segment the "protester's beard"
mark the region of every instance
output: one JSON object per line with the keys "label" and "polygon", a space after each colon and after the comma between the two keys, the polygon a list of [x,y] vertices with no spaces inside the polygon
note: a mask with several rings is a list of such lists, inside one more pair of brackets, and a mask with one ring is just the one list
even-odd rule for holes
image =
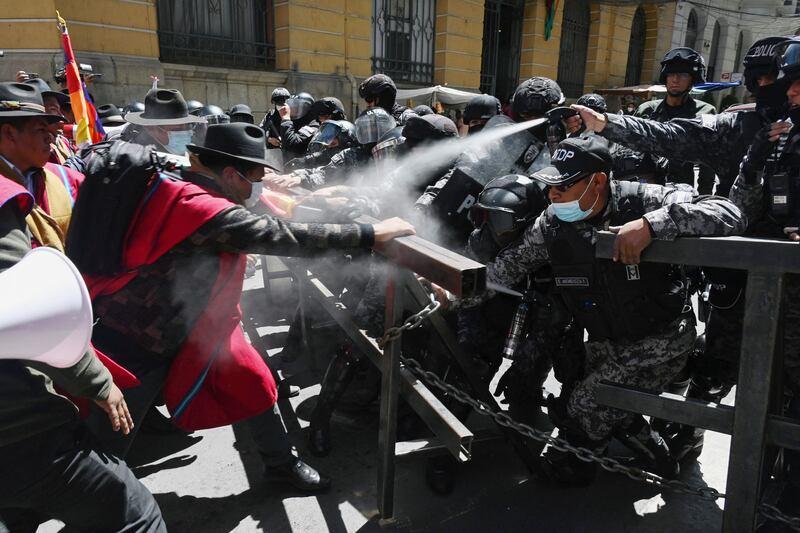
{"label": "protester's beard", "polygon": [[756,96],[756,109],[762,114],[772,120],[776,120],[781,117],[784,113],[788,102],[786,93],[786,89],[782,84],[775,83],[759,87]]}

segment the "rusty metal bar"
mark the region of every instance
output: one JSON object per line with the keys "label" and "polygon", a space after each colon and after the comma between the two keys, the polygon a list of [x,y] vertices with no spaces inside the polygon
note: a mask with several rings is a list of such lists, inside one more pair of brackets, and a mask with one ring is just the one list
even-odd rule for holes
{"label": "rusty metal bar", "polygon": [[[737,237],[686,237],[671,241],[662,241],[654,240],[643,252],[641,258],[643,262],[654,262],[687,265],[716,267],[766,272],[781,272],[800,273],[800,244],[795,242]],[[611,259],[615,234],[608,232],[597,232],[596,258]]]}
{"label": "rusty metal bar", "polygon": [[[399,392],[399,382],[402,336],[387,342],[380,364],[381,377],[380,412],[378,445],[379,451],[378,476],[378,509],[383,520],[392,519],[394,512],[395,455]],[[403,290],[401,274],[397,265],[390,268],[386,292],[385,330],[402,325],[403,319]]]}

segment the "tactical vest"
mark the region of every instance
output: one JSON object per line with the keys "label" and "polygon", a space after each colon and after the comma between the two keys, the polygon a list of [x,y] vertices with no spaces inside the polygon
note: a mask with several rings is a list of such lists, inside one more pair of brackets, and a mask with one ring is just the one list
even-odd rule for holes
{"label": "tactical vest", "polygon": [[[626,265],[609,260],[595,258],[595,245],[582,237],[572,224],[561,221],[548,210],[542,220],[544,236],[556,285],[578,324],[587,330],[591,340],[608,339],[617,342],[631,342],[662,332],[686,310],[688,302],[684,282],[677,268],[673,265],[644,262],[638,265]],[[616,198],[612,195],[612,212],[608,221],[610,225],[619,226],[642,217],[645,213],[642,197],[645,185],[634,182],[613,183],[620,194]]]}

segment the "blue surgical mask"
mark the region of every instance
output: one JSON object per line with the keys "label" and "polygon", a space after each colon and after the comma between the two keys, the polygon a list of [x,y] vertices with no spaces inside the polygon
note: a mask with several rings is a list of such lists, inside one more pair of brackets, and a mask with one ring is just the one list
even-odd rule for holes
{"label": "blue surgical mask", "polygon": [[186,152],[186,147],[192,140],[193,134],[193,130],[184,130],[180,131],[168,131],[168,142],[165,148],[173,154],[180,155],[184,155]]}
{"label": "blue surgical mask", "polygon": [[566,202],[554,202],[550,204],[551,213],[564,222],[574,222],[582,220],[589,216],[597,203],[599,199],[599,193],[591,207],[586,210],[581,209],[579,203],[590,187],[595,176],[592,176],[585,190],[577,200]]}

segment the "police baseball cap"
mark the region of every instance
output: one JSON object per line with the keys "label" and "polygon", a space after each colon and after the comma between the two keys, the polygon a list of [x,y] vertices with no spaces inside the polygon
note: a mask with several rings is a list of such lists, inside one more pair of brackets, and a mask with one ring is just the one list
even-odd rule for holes
{"label": "police baseball cap", "polygon": [[585,134],[578,137],[567,138],[560,143],[551,157],[552,166],[543,169],[533,174],[531,178],[547,186],[568,185],[596,172],[609,173],[612,167],[612,160],[606,139],[593,134]]}

